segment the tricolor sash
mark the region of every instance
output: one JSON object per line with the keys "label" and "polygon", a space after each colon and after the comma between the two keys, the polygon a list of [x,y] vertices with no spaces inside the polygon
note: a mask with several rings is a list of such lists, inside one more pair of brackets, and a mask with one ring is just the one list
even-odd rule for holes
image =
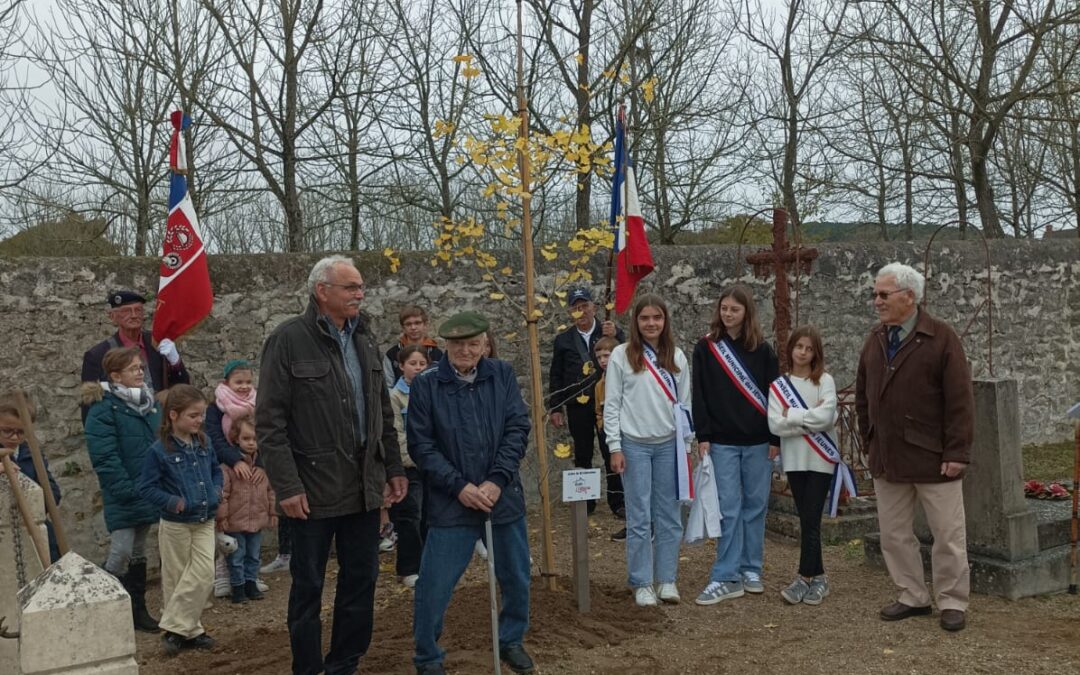
{"label": "tricolor sash", "polygon": [[[808,432],[802,436],[810,446],[820,456],[829,463],[836,464],[842,462],[841,454],[836,442],[829,434],[822,432]],[[809,410],[809,406],[804,401],[794,386],[786,376],[781,376],[772,383],[770,388],[777,396],[785,408],[792,408],[804,410]]]}
{"label": "tricolor sash", "polygon": [[762,392],[753,378],[726,338],[719,341],[707,340],[710,350],[739,392],[763,415],[767,415],[767,398]]}
{"label": "tricolor sash", "polygon": [[660,366],[656,352],[649,344],[643,343],[645,365],[672,405],[676,434],[675,476],[678,501],[692,501],[694,497],[694,489],[691,470],[691,459],[686,441],[694,432],[690,410],[679,402],[676,381],[670,372]]}
{"label": "tricolor sash", "polygon": [[[829,517],[837,516],[839,500],[842,488],[846,488],[851,496],[858,495],[851,470],[843,461],[838,445],[832,436],[824,432],[808,432],[802,437],[816,453],[829,463],[836,465],[834,476],[827,502]],[[805,410],[809,408],[795,387],[786,376],[780,376],[769,387],[785,407]]]}

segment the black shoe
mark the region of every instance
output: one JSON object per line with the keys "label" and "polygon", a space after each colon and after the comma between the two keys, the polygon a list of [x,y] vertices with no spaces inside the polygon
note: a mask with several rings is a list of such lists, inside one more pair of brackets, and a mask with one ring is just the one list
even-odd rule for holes
{"label": "black shoe", "polygon": [[246,581],[243,587],[243,591],[247,598],[253,600],[260,600],[264,598],[263,593],[259,590],[255,581]]}
{"label": "black shoe", "polygon": [[625,541],[627,536],[627,529],[624,527],[611,535],[611,541]]}
{"label": "black shoe", "polygon": [[620,520],[626,520],[626,512],[624,507],[620,507],[612,511],[615,517]]}
{"label": "black shoe", "polygon": [[520,674],[532,673],[534,669],[534,664],[532,660],[521,645],[515,645],[504,648],[500,648],[500,659],[508,665],[513,672]]}
{"label": "black shoe", "polygon": [[245,604],[248,602],[248,598],[246,594],[246,585],[236,585],[231,587],[231,600],[233,604]]}
{"label": "black shoe", "polygon": [[422,665],[416,667],[416,671],[417,675],[445,675],[446,672],[442,663],[431,663]]}
{"label": "black shoe", "polygon": [[897,621],[916,616],[924,616],[932,614],[932,606],[913,607],[900,602],[895,602],[883,608],[880,612],[880,618],[884,621]]}
{"label": "black shoe", "polygon": [[170,632],[166,632],[161,639],[162,646],[167,656],[176,656],[185,646],[185,639],[181,636],[175,633]]}
{"label": "black shoe", "polygon": [[195,637],[186,640],[183,647],[187,648],[205,650],[212,650],[216,644],[216,641],[205,632]]}

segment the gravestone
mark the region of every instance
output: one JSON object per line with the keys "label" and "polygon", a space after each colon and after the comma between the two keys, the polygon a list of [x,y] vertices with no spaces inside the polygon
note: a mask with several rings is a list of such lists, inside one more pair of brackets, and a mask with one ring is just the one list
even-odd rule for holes
{"label": "gravestone", "polygon": [[[16,632],[20,630],[17,592],[43,571],[32,540],[25,528],[6,475],[0,470],[0,616],[7,631]],[[45,535],[45,513],[44,498],[40,486],[21,472],[17,474],[19,485],[32,514],[32,519]],[[18,673],[18,642],[13,639],[0,639],[0,673]]]}
{"label": "gravestone", "polygon": [[134,658],[136,649],[131,612],[130,598],[117,579],[76,553],[70,551],[20,591],[18,599],[21,607],[18,674],[26,675],[47,674],[66,675],[138,675],[138,666]]}
{"label": "gravestone", "polygon": [[[1017,385],[1015,380],[993,378],[974,380],[975,424],[971,464],[966,473],[963,486],[969,559],[972,591],[1014,599],[1066,590],[1069,570],[1068,548],[1057,534],[1068,525],[1057,510],[1034,510],[1023,495],[1023,472]],[[920,541],[925,569],[930,570],[932,538],[921,510],[917,509],[916,533]],[[884,566],[878,532],[864,538],[867,559]]]}

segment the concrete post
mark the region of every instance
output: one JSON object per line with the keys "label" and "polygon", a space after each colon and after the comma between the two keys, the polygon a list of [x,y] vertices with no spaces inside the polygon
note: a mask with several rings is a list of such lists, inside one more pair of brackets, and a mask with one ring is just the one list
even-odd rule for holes
{"label": "concrete post", "polygon": [[1017,382],[1009,379],[977,379],[973,382],[975,405],[975,432],[972,450],[972,463],[964,479],[964,497],[969,551],[1001,560],[1014,561],[1029,558],[1039,553],[1038,530],[1035,513],[1028,507],[1023,491],[1023,474]]}
{"label": "concrete post", "polygon": [[[6,475],[0,470],[0,617],[4,617],[4,627],[11,632],[20,631],[17,592],[41,573],[42,569],[31,536],[26,532]],[[36,482],[19,473],[18,478],[20,487],[32,512],[32,518],[44,534],[45,510],[43,493]],[[18,642],[11,639],[0,639],[0,673],[16,673],[18,661]]]}
{"label": "concrete post", "polygon": [[19,672],[23,675],[49,674],[64,675],[137,675],[136,648],[129,596],[115,577],[73,552],[69,552],[20,592],[21,620],[19,647]]}

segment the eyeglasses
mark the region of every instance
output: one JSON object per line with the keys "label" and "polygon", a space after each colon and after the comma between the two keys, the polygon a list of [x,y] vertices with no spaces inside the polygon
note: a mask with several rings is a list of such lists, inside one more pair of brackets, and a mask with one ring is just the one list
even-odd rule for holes
{"label": "eyeglasses", "polygon": [[904,288],[894,290],[890,291],[872,291],[871,295],[871,299],[874,300],[879,299],[883,300],[887,300],[893,294],[901,292],[911,290]]}
{"label": "eyeglasses", "polygon": [[137,363],[130,366],[121,370],[120,372],[133,374],[143,372],[143,367],[141,363]]}
{"label": "eyeglasses", "polygon": [[136,316],[142,316],[145,311],[143,305],[128,305],[122,307],[116,308],[112,310],[114,314],[121,317]]}
{"label": "eyeglasses", "polygon": [[0,437],[5,437],[9,438],[14,439],[25,437],[25,430],[20,428],[0,428]]}
{"label": "eyeglasses", "polygon": [[346,285],[327,282],[320,282],[322,285],[341,288],[350,294],[365,293],[365,284],[350,284]]}

